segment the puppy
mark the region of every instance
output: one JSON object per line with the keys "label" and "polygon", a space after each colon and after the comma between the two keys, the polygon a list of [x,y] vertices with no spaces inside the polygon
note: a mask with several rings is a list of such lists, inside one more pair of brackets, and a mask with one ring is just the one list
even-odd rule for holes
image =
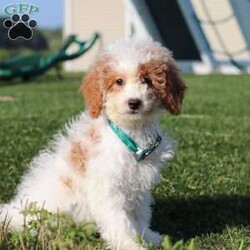
{"label": "puppy", "polygon": [[86,104],[86,111],[78,117],[66,127],[64,132],[57,135],[47,149],[42,151],[32,161],[18,188],[16,196],[7,204],[1,206],[1,219],[9,218],[11,230],[22,230],[23,224],[22,205],[32,202],[52,212],[58,211],[70,214],[76,222],[85,221],[94,223],[111,249],[129,250],[144,249],[136,243],[135,236],[140,235],[146,240],[158,245],[162,239],[159,233],[151,231],[150,227],[152,196],[150,191],[159,182],[160,172],[164,162],[171,159],[173,155],[173,151],[170,139],[163,135],[158,125],[158,119],[162,110],[166,110],[175,115],[179,114],[184,94],[185,86],[179,75],[177,65],[168,49],[151,40],[144,41],[129,39],[115,42],[103,51],[88,73],[81,88]]}

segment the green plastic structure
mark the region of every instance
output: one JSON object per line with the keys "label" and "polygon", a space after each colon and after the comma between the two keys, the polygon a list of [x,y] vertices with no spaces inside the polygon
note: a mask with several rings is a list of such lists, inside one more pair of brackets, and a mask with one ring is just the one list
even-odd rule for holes
{"label": "green plastic structure", "polygon": [[[39,54],[35,54],[24,56],[17,56],[7,60],[0,62],[0,80],[10,80],[14,78],[22,78],[23,80],[27,80],[32,77],[40,75],[51,68],[57,66],[58,63],[63,61],[70,60],[74,59],[82,55],[91,48],[100,37],[100,34],[94,33],[90,39],[86,41],[79,41],[75,35],[72,35],[68,37],[61,49],[58,50],[58,51],[47,56],[44,56]],[[78,50],[70,54],[66,52],[72,44],[78,44]]]}

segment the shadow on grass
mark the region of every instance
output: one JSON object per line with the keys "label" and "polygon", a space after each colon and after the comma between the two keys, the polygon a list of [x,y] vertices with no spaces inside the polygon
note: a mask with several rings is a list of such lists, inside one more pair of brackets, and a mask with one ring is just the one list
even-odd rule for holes
{"label": "shadow on grass", "polygon": [[154,210],[152,224],[153,229],[159,231],[160,233],[170,235],[175,240],[183,239],[187,240],[196,236],[208,233],[213,233],[222,232],[227,226],[250,226],[250,196],[217,196],[213,197],[203,196],[201,197],[197,197],[182,199],[168,198],[170,199],[164,200],[156,199],[156,203],[153,209]]}

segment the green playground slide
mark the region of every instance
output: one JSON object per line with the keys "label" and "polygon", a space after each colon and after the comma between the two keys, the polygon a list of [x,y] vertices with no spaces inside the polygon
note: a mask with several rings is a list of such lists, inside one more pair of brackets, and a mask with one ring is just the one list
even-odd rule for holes
{"label": "green playground slide", "polygon": [[[20,78],[26,80],[32,77],[37,76],[42,74],[51,68],[56,66],[60,62],[74,59],[82,55],[91,48],[100,37],[100,34],[95,33],[86,41],[79,41],[75,35],[70,35],[61,48],[57,51],[51,54],[46,56],[39,54],[35,54],[22,56],[18,56],[8,59],[4,61],[0,61],[0,80],[11,80],[15,78]],[[75,43],[78,47],[77,51],[68,54],[67,50]]]}

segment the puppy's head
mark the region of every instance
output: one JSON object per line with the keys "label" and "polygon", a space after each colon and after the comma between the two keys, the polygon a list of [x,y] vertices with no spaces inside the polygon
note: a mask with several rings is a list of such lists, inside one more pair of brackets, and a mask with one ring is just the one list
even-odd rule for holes
{"label": "puppy's head", "polygon": [[86,105],[89,113],[91,117],[96,118],[103,112],[107,114],[110,119],[128,121],[142,121],[151,117],[156,114],[159,109],[163,108],[167,110],[172,114],[176,115],[180,113],[182,100],[184,96],[185,86],[179,75],[179,71],[175,61],[168,49],[164,48],[160,44],[150,40],[142,41],[136,41],[132,39],[117,41],[106,48],[92,67],[85,79],[81,89],[82,89]]}

